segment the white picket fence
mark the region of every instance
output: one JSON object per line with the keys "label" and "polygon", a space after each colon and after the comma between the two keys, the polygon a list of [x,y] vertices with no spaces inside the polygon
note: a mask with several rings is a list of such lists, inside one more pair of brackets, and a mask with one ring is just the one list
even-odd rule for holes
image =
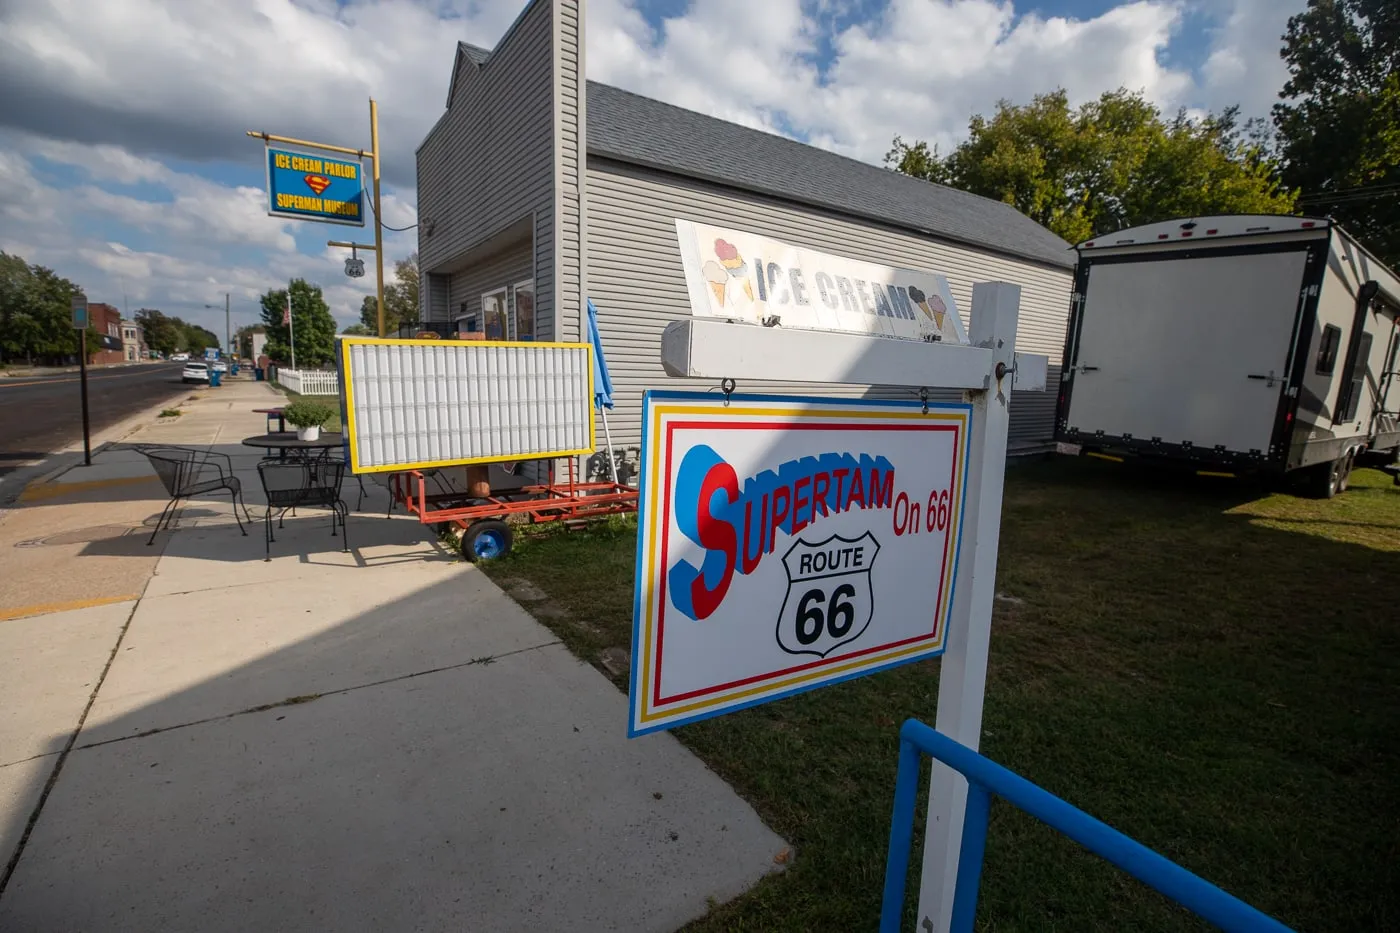
{"label": "white picket fence", "polygon": [[339,391],[337,373],[330,371],[300,371],[284,368],[278,368],[276,375],[277,382],[289,390],[302,395],[338,395]]}

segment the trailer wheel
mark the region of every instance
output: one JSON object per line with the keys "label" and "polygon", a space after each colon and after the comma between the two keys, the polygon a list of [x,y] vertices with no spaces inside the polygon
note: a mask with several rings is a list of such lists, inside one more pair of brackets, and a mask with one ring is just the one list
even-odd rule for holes
{"label": "trailer wheel", "polygon": [[470,562],[498,559],[509,553],[513,545],[513,532],[508,524],[500,520],[488,519],[473,523],[464,533],[461,540],[461,547],[464,558]]}
{"label": "trailer wheel", "polygon": [[1338,484],[1338,493],[1345,492],[1349,487],[1349,483],[1350,477],[1355,465],[1355,452],[1353,451],[1345,456],[1342,470]]}
{"label": "trailer wheel", "polygon": [[1319,465],[1314,468],[1315,472],[1313,478],[1313,497],[1323,499],[1331,499],[1344,489],[1343,482],[1346,466],[1346,458],[1342,457],[1329,463]]}

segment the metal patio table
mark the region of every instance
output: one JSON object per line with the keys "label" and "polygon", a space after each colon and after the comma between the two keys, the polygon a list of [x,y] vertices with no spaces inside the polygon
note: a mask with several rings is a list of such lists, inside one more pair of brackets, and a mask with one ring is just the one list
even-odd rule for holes
{"label": "metal patio table", "polygon": [[295,432],[273,432],[266,434],[244,438],[241,443],[246,446],[276,451],[279,458],[285,459],[289,456],[299,459],[325,459],[332,450],[343,447],[344,442],[342,433],[322,433],[317,440],[301,441]]}

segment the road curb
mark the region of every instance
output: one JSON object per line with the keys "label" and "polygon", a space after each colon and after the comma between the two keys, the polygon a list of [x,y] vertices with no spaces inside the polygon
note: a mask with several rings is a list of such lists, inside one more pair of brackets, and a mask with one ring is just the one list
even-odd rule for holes
{"label": "road curb", "polygon": [[[0,511],[17,502],[29,487],[49,483],[76,467],[82,464],[82,443],[80,439],[33,466],[18,469],[8,476],[0,479]],[[90,440],[93,457],[125,438],[159,416],[159,412],[171,406],[170,399],[154,404],[102,431]]]}

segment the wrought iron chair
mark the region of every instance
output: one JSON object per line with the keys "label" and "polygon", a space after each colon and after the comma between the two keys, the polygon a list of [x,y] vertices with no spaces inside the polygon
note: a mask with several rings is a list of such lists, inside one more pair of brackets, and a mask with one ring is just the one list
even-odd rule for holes
{"label": "wrought iron chair", "polygon": [[302,506],[323,506],[332,510],[332,536],[336,535],[337,524],[342,534],[344,550],[348,551],[348,508],[341,498],[341,489],[345,473],[345,464],[337,460],[293,460],[268,459],[258,463],[258,471],[267,502],[265,517],[265,560],[270,562],[270,545],[276,540],[272,528],[272,517],[274,510],[278,510],[278,528],[284,527],[284,517],[287,510]]}
{"label": "wrought iron chair", "polygon": [[147,545],[152,545],[163,524],[168,528],[180,500],[210,492],[227,491],[230,495],[235,518],[243,535],[247,533],[238,514],[238,505],[242,503],[245,516],[252,520],[242,496],[240,481],[234,475],[229,455],[201,449],[170,447],[150,447],[139,449],[147,458],[171,498],[159,517]]}

